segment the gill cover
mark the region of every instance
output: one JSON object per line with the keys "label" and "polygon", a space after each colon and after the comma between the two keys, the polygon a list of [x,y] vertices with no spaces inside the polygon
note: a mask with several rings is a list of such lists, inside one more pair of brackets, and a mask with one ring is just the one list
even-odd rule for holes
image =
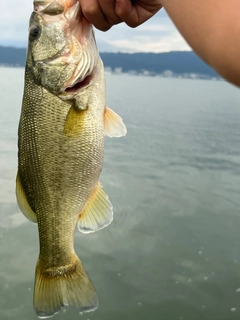
{"label": "gill cover", "polygon": [[63,0],[56,0],[52,2],[46,1],[34,1],[34,11],[31,15],[29,29],[29,40],[27,62],[27,68],[31,69],[35,82],[41,85],[51,92],[55,94],[63,92],[67,86],[72,86],[76,80],[80,78],[84,79],[85,75],[91,73],[96,65],[99,57],[93,32],[92,25],[82,16],[80,6],[78,0],[61,1]]}

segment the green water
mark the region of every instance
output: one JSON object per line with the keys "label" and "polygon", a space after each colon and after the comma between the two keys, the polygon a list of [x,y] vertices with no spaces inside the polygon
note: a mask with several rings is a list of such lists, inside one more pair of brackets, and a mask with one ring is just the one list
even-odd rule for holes
{"label": "green water", "polygon": [[[240,318],[240,168],[240,91],[224,82],[138,77],[123,75],[108,75],[107,80],[107,104],[123,117],[129,132],[125,138],[117,139],[106,138],[105,159],[101,181],[114,207],[114,221],[108,228],[91,235],[76,233],[75,242],[76,250],[91,278],[99,296],[99,308],[95,312],[82,315],[68,307],[53,318],[57,320],[91,319],[100,320],[236,320]],[[35,265],[38,255],[38,242],[37,227],[22,216],[16,204],[14,191],[17,162],[17,129],[23,86],[23,69],[8,69],[0,68],[1,115],[0,120],[0,261],[0,320],[20,319],[37,319],[32,306],[32,300]]]}

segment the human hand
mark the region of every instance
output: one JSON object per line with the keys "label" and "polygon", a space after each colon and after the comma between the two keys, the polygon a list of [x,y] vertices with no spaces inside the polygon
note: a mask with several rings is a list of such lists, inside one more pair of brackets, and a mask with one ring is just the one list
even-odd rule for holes
{"label": "human hand", "polygon": [[149,19],[162,8],[162,6],[159,0],[79,0],[83,14],[88,21],[93,24],[96,28],[100,30],[105,31],[109,30],[112,26],[122,22],[124,22],[129,26],[133,28],[138,26],[143,23]]}

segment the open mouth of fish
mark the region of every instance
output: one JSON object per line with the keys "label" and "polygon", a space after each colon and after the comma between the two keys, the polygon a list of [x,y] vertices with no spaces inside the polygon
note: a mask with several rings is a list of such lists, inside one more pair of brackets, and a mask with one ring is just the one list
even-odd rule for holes
{"label": "open mouth of fish", "polygon": [[67,87],[64,91],[64,92],[69,93],[74,93],[88,86],[90,83],[92,77],[91,73],[90,75],[88,75],[82,79],[83,78],[78,78],[73,84],[73,85]]}

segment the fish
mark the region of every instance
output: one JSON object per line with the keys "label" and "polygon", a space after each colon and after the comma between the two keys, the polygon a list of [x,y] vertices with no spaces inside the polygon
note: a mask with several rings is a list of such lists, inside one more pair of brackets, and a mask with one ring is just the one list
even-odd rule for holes
{"label": "fish", "polygon": [[65,306],[70,306],[81,312],[95,311],[98,306],[98,298],[93,285],[74,249],[74,234],[76,229],[85,234],[92,233],[109,225],[113,219],[113,207],[99,180],[104,158],[104,136],[117,137],[124,136],[127,131],[122,118],[106,106],[106,101],[104,67],[97,48],[93,27],[84,17],[78,0],[36,0],[33,4],[33,10],[29,23],[29,35],[25,69],[23,98],[18,133],[18,170],[16,180],[16,197],[18,205],[23,214],[32,222],[37,223],[40,248],[35,273],[33,305],[38,318],[48,318],[59,312]]}

